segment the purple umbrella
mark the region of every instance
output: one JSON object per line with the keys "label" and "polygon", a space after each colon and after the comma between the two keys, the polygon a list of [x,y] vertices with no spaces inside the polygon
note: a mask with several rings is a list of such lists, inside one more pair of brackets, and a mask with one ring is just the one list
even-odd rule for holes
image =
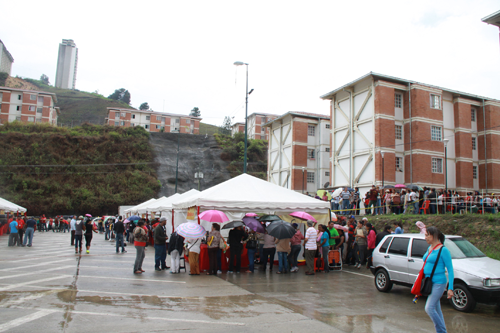
{"label": "purple umbrella", "polygon": [[265,231],[265,230],[261,223],[256,219],[252,217],[245,217],[241,220],[245,223],[245,225],[254,231],[258,233],[264,233]]}

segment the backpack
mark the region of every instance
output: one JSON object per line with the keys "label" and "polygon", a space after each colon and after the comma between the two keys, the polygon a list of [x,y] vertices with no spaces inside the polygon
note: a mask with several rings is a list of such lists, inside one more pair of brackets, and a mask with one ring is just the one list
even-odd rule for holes
{"label": "backpack", "polygon": [[398,196],[395,196],[392,201],[393,203],[394,204],[399,205],[401,202],[401,198],[398,194]]}

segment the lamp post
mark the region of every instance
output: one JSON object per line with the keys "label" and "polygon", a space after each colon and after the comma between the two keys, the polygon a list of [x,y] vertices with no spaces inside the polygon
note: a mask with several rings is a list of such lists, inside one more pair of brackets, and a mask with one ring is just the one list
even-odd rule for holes
{"label": "lamp post", "polygon": [[304,177],[305,167],[302,167],[302,173],[303,177],[302,182],[302,194],[304,194],[304,186],[305,188],[304,181]]}
{"label": "lamp post", "polygon": [[382,188],[384,188],[384,168],[385,170],[384,165],[384,156],[385,152],[383,151],[380,152],[382,159]]}
{"label": "lamp post", "polygon": [[247,126],[248,106],[248,97],[249,93],[248,88],[248,63],[246,63],[239,61],[234,62],[235,67],[236,66],[240,66],[245,65],[246,67],[246,89],[245,110],[245,127],[244,148],[244,160],[243,173],[247,173]]}
{"label": "lamp post", "polygon": [[444,160],[445,166],[445,192],[447,196],[447,145],[449,141],[449,139],[444,139],[443,142],[444,142],[445,150],[445,162]]}

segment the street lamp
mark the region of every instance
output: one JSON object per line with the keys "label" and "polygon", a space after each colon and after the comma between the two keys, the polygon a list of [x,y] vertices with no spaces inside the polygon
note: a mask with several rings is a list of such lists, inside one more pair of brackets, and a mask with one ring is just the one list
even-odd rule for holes
{"label": "street lamp", "polygon": [[248,88],[248,63],[246,63],[239,61],[234,62],[235,67],[236,66],[240,66],[245,65],[246,67],[246,96],[245,105],[246,103],[245,110],[245,128],[244,147],[244,160],[243,173],[247,173],[247,125],[248,105],[248,97],[249,93]]}
{"label": "street lamp", "polygon": [[304,186],[305,188],[304,181],[304,177],[305,167],[302,167],[302,173],[303,177],[302,182],[302,194],[304,194]]}
{"label": "street lamp", "polygon": [[196,172],[194,177],[198,180],[198,192],[200,189],[200,179],[203,179],[204,177],[203,173],[201,172]]}
{"label": "street lamp", "polygon": [[444,160],[445,166],[445,192],[447,195],[447,145],[449,141],[449,139],[444,139],[443,142],[444,142],[445,150],[445,162]]}
{"label": "street lamp", "polygon": [[385,152],[383,151],[380,152],[382,159],[382,188],[384,188],[384,156]]}

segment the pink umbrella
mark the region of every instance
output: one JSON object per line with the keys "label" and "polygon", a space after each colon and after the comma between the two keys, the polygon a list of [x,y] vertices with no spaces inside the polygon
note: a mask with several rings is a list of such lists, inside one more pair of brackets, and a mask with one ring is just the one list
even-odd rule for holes
{"label": "pink umbrella", "polygon": [[246,215],[244,216],[251,217],[255,217],[259,216],[255,213],[246,213]]}
{"label": "pink umbrella", "polygon": [[225,213],[221,211],[215,210],[208,210],[199,214],[199,218],[205,221],[219,223],[224,223],[222,222],[230,221],[229,220]]}
{"label": "pink umbrella", "polygon": [[344,231],[347,232],[349,231],[349,228],[348,227],[337,224],[335,224],[333,225],[335,229],[339,229]]}
{"label": "pink umbrella", "polygon": [[311,220],[317,223],[316,219],[314,217],[307,213],[306,212],[298,211],[299,212],[294,212],[288,215],[295,217],[296,217],[303,220]]}
{"label": "pink umbrella", "polygon": [[402,184],[399,184],[395,185],[395,188],[405,188],[406,186]]}

